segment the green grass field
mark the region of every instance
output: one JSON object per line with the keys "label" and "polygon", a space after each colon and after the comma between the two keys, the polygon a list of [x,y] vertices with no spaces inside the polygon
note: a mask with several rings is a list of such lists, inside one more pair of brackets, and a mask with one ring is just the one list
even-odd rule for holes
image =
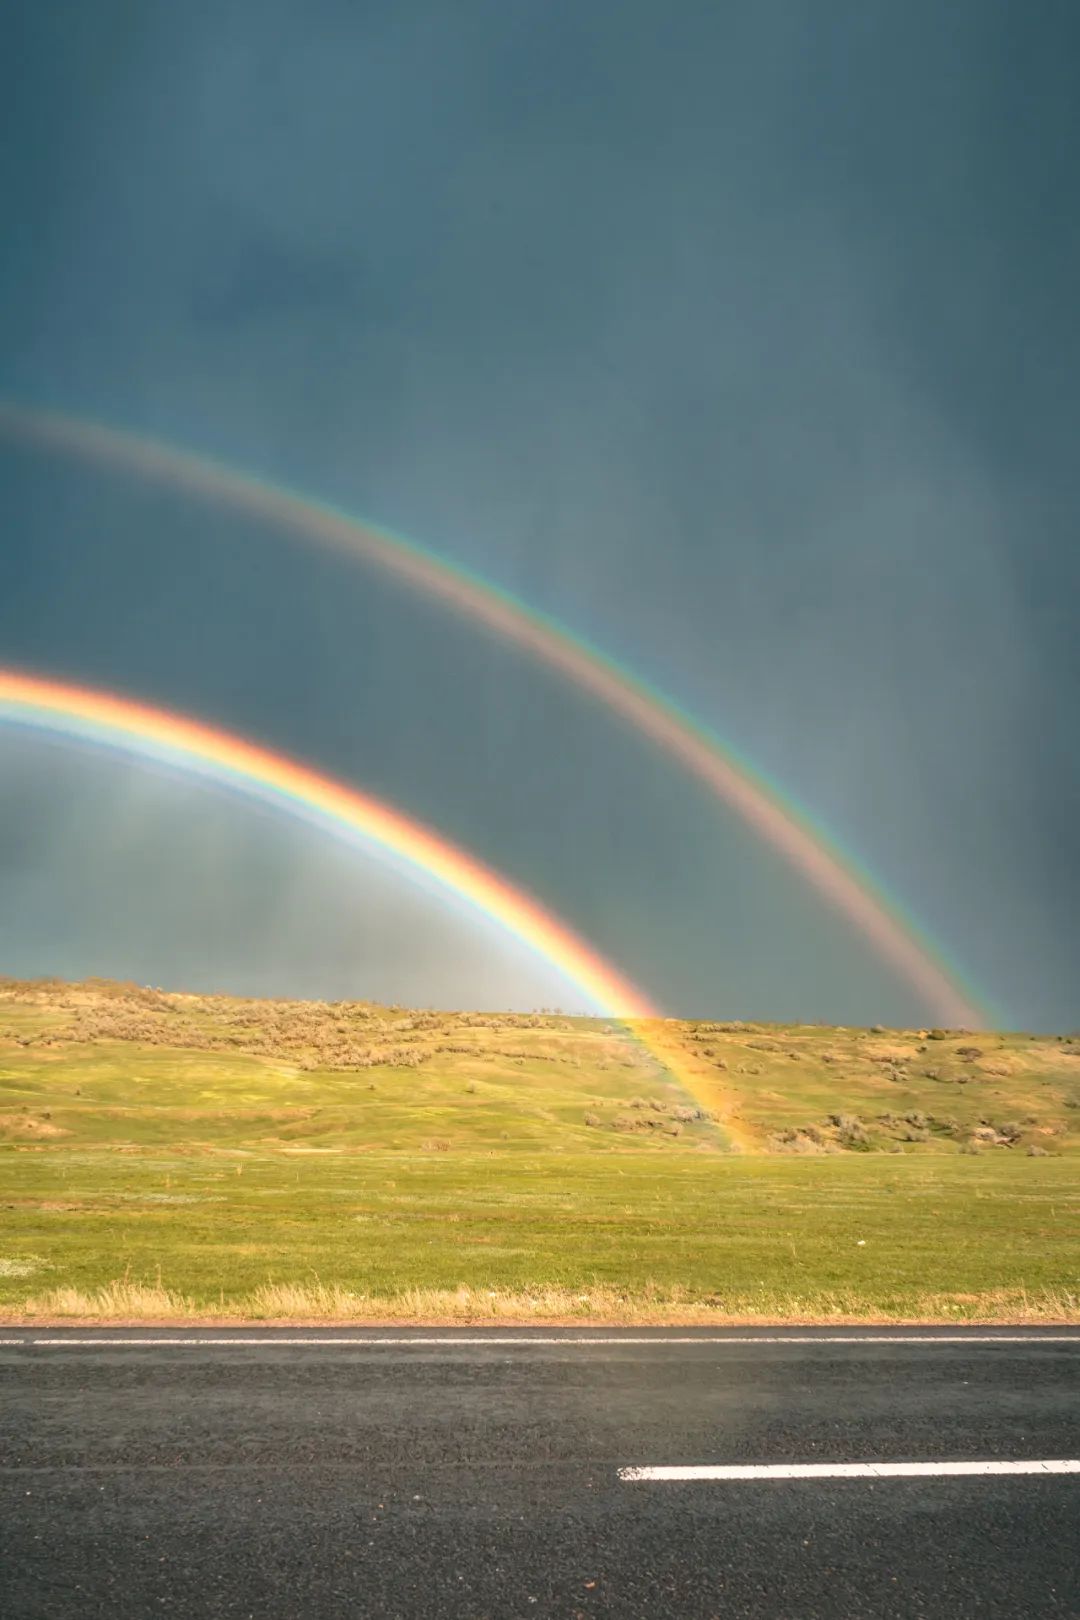
{"label": "green grass field", "polygon": [[159,1317],[668,1320],[1080,1319],[1080,1039],[708,1024],[677,1026],[693,1096],[625,1033],[603,1021],[173,996],[129,986],[0,983],[0,1307],[8,1319]]}

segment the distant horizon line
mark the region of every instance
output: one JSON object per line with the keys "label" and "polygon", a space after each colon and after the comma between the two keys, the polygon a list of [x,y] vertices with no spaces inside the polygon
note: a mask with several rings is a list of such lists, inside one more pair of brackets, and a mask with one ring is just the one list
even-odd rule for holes
{"label": "distant horizon line", "polygon": [[[558,1006],[509,1007],[501,1005],[386,1000],[360,995],[345,996],[245,991],[220,988],[205,990],[183,985],[162,985],[90,971],[77,978],[58,972],[25,976],[0,970],[0,992],[10,988],[61,987],[74,988],[100,986],[190,999],[250,1002],[284,1002],[298,1005],[336,1007],[365,1006],[392,1012],[420,1012],[515,1018],[537,1017],[604,1024],[615,1029],[624,1027],[627,1020],[615,1013],[571,1009]],[[790,1018],[758,1017],[721,1013],[676,1015],[657,1010],[643,1017],[650,1023],[707,1026],[732,1033],[742,1029],[819,1029],[860,1031],[865,1033],[936,1034],[938,1026],[881,1022],[866,1024],[855,1022],[838,1023],[822,1018]],[[1067,1031],[996,1028],[982,1033],[1015,1035],[1034,1034],[1069,1040],[1073,1035]],[[977,1032],[961,1026],[940,1027],[945,1035],[973,1034]]]}

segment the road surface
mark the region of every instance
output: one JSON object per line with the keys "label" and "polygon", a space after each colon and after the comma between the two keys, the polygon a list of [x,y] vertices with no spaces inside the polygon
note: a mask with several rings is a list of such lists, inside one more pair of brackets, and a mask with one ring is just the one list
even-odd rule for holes
{"label": "road surface", "polygon": [[819,1616],[1080,1617],[1080,1330],[830,1331],[559,1330],[1,1330],[0,1613],[14,1617],[445,1617],[449,1620],[534,1620],[542,1616],[806,1620]]}

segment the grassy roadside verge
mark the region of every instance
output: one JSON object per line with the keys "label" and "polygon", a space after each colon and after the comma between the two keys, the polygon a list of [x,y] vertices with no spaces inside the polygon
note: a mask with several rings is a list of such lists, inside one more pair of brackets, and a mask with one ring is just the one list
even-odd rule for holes
{"label": "grassy roadside verge", "polygon": [[23,1311],[0,1319],[0,1326],[213,1326],[406,1327],[530,1325],[537,1327],[589,1327],[954,1326],[1060,1326],[1080,1324],[1078,1296],[1049,1290],[1033,1296],[1022,1290],[958,1298],[929,1294],[913,1297],[903,1315],[869,1310],[859,1295],[778,1296],[772,1303],[766,1294],[742,1303],[736,1297],[727,1308],[646,1292],[634,1298],[600,1287],[580,1296],[569,1290],[541,1289],[528,1293],[488,1290],[410,1290],[399,1296],[368,1296],[325,1285],[269,1285],[219,1306],[201,1305],[162,1286],[118,1279],[90,1293],[59,1289],[29,1303]]}
{"label": "grassy roadside verge", "polygon": [[820,1159],[508,1153],[197,1156],[54,1150],[6,1155],[0,1226],[0,1315],[7,1321],[80,1320],[363,1322],[578,1321],[605,1323],[1080,1321],[1080,1191],[1072,1158],[840,1155]]}

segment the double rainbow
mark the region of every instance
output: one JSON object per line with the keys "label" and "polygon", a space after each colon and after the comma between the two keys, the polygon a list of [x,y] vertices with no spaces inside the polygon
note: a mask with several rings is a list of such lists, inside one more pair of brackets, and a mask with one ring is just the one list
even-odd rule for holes
{"label": "double rainbow", "polygon": [[0,405],[0,434],[116,468],[238,510],[330,549],[377,565],[477,621],[554,668],[664,750],[779,853],[868,942],[943,1024],[973,1027],[996,1021],[927,936],[850,854],[844,852],[793,802],[723,741],[656,690],[553,619],[529,608],[506,592],[420,546],[310,498],[270,484],[206,458],[90,421],[11,405]]}

